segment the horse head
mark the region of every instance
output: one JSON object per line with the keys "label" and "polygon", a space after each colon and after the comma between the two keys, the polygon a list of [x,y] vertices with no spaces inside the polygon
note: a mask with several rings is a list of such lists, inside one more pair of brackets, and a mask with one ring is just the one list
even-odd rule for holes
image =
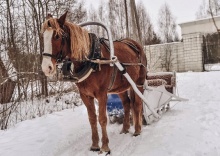
{"label": "horse head", "polygon": [[66,13],[61,16],[61,17],[57,19],[52,17],[49,13],[45,21],[42,26],[42,30],[44,45],[44,50],[42,64],[42,70],[45,74],[47,76],[53,76],[56,72],[56,64],[62,61],[68,54],[69,48],[68,44],[69,40],[68,34],[64,24],[66,19],[67,11]]}

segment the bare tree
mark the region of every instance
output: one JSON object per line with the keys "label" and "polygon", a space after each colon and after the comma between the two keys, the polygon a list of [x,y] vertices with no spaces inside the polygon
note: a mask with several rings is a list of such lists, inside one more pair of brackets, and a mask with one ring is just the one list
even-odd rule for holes
{"label": "bare tree", "polygon": [[[106,23],[107,22],[105,18],[106,14],[104,13],[106,13],[106,9],[103,1],[101,1],[101,5],[100,3],[98,10],[99,19],[101,22]],[[99,35],[103,37],[105,36],[105,31],[101,28],[99,31]]]}
{"label": "bare tree", "polygon": [[[1,23],[1,27],[2,29],[0,39],[0,76],[1,74],[0,81],[0,102],[1,104],[6,103],[10,101],[16,85],[17,78],[11,71],[16,72],[15,66],[18,67],[14,60],[18,51],[16,42],[15,31],[16,24],[13,24],[13,18],[14,16],[11,11],[14,7],[11,1],[7,0],[6,0],[3,6],[3,2],[2,4],[2,9],[5,10],[1,15],[2,22]],[[7,18],[7,21],[3,21],[6,20]]]}
{"label": "bare tree", "polygon": [[208,17],[220,15],[220,0],[207,0],[209,1],[203,0],[199,7],[197,12],[196,13],[196,18],[199,19],[206,18]]}
{"label": "bare tree", "polygon": [[10,102],[11,98],[12,98],[12,94],[13,94],[16,83],[13,79],[10,78],[7,70],[1,58],[0,59],[0,73],[2,76],[0,78],[0,104],[2,104]]}
{"label": "bare tree", "polygon": [[159,15],[158,22],[160,38],[161,38],[162,42],[167,43],[172,42],[178,39],[175,38],[179,35],[177,35],[176,26],[177,28],[176,22],[174,16],[173,16],[169,6],[167,3],[166,3],[162,5],[159,11]]}
{"label": "bare tree", "polygon": [[[99,18],[97,10],[91,5],[89,10],[89,14],[88,17],[90,21],[100,21]],[[98,27],[93,26],[89,26],[90,30],[90,32],[95,33],[97,35],[99,35],[99,32],[100,28]]]}
{"label": "bare tree", "polygon": [[[27,1],[23,0],[19,1],[6,0],[0,2],[0,27],[1,25],[0,34],[0,40],[1,52],[2,54],[2,47],[4,48],[3,52],[8,54],[7,61],[1,54],[1,76],[6,80],[10,75],[8,72],[10,69],[6,67],[4,61],[8,62],[6,64],[10,63],[15,68],[18,73],[16,81],[17,88],[20,95],[20,87],[27,82],[23,81],[24,75],[20,74],[22,72],[27,72],[40,73],[40,63],[42,59],[43,47],[42,36],[40,32],[42,23],[45,19],[46,13],[53,13],[59,15],[65,10],[69,10],[70,14],[69,19],[73,21],[78,23],[83,21],[86,16],[86,12],[83,2],[78,3],[77,0],[28,0]],[[41,80],[41,93],[48,96],[47,85],[47,80],[43,73],[37,77]],[[1,83],[3,82],[3,78],[2,79]]]}
{"label": "bare tree", "polygon": [[209,16],[208,13],[208,6],[205,0],[203,0],[199,7],[198,11],[196,13],[196,18],[198,19],[205,18]]}
{"label": "bare tree", "polygon": [[208,10],[209,10],[208,13],[209,14],[213,16],[216,16],[220,14],[220,0],[209,0],[208,5],[209,5]]}
{"label": "bare tree", "polygon": [[130,37],[129,28],[128,14],[127,0],[124,0],[125,13],[126,21],[126,37],[129,38]]}
{"label": "bare tree", "polygon": [[172,49],[171,45],[167,44],[166,43],[164,50],[164,52],[161,57],[161,68],[166,70],[167,71],[171,71],[171,70],[173,66],[173,62],[174,58],[172,56]]}
{"label": "bare tree", "polygon": [[140,30],[142,35],[142,39],[141,39],[143,44],[146,45],[156,44],[160,43],[160,41],[155,32],[154,33],[154,28],[152,23],[151,20],[151,19],[147,11],[144,6],[142,1],[139,1],[138,5],[137,3],[137,8],[138,20],[140,24]]}
{"label": "bare tree", "polygon": [[126,19],[125,15],[124,2],[120,0],[109,0],[108,7],[109,5],[109,14],[108,12],[109,25],[112,33],[113,39],[125,38],[126,36]]}
{"label": "bare tree", "polygon": [[[213,1],[209,0],[209,13],[210,13],[214,24],[217,32],[218,32],[219,34],[220,30],[217,25],[214,19],[214,12],[216,15],[218,11],[220,6],[219,5],[217,0],[213,0],[215,1],[211,0]],[[214,7],[215,10],[213,12],[213,5]]]}
{"label": "bare tree", "polygon": [[[108,21],[108,8],[107,3],[106,3],[103,1],[102,0],[97,10],[91,5],[89,11],[88,18],[90,21],[94,21],[101,22],[106,24],[110,23]],[[94,33],[100,37],[106,37],[106,34],[103,28],[96,26],[89,26],[90,31]]]}
{"label": "bare tree", "polygon": [[[160,8],[159,13],[159,18],[158,20],[160,37],[163,43],[167,43],[172,42],[178,40],[176,39],[178,35],[177,35],[175,18],[174,18],[170,9],[167,3],[166,3]],[[161,56],[161,67],[167,71],[170,71],[172,68],[173,63],[172,50],[170,44],[166,44],[163,52]]]}
{"label": "bare tree", "polygon": [[135,5],[135,0],[130,0],[130,8],[131,12],[132,28],[133,31],[132,32],[133,38],[141,44],[142,44],[142,36],[140,28],[139,19],[137,14],[136,3]]}

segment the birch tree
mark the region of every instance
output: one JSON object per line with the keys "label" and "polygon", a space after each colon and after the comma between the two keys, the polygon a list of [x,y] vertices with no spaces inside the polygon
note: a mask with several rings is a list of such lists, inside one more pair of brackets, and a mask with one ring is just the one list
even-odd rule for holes
{"label": "birch tree", "polygon": [[203,0],[198,8],[197,12],[196,13],[196,18],[199,19],[211,17],[211,14],[213,14],[213,16],[217,16],[220,15],[220,0]]}
{"label": "birch tree", "polygon": [[[174,16],[173,16],[171,11],[170,8],[166,2],[164,5],[162,5],[159,11],[159,17],[158,21],[159,31],[160,37],[163,43],[167,43],[172,42],[178,40],[176,39],[177,37],[176,24]],[[161,57],[161,67],[165,69],[166,71],[170,71],[173,65],[173,56],[172,51],[173,53],[171,46],[168,44],[166,44],[164,51],[164,52]]]}
{"label": "birch tree", "polygon": [[166,3],[162,5],[159,11],[158,25],[159,27],[159,35],[162,41],[162,42],[167,43],[172,42],[177,40],[177,34],[176,27],[177,27],[175,18],[172,13],[168,4]]}

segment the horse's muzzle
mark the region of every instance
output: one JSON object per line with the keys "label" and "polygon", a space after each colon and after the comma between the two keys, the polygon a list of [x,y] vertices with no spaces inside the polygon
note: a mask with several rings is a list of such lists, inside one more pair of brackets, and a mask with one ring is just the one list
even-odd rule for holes
{"label": "horse's muzzle", "polygon": [[56,67],[51,60],[52,59],[47,58],[43,58],[41,68],[42,66],[42,70],[46,76],[50,77],[54,75],[55,73],[56,75]]}

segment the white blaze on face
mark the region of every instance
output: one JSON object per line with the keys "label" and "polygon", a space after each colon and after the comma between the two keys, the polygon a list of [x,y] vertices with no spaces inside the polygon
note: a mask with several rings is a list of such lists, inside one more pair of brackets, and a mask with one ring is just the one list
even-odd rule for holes
{"label": "white blaze on face", "polygon": [[[42,64],[41,67],[42,65],[42,70],[46,76],[53,76],[56,72],[55,68],[51,60],[51,57],[47,56],[43,56]],[[47,30],[46,30],[43,35],[44,39],[44,53],[47,53],[52,55],[52,42],[53,30],[51,29]]]}

